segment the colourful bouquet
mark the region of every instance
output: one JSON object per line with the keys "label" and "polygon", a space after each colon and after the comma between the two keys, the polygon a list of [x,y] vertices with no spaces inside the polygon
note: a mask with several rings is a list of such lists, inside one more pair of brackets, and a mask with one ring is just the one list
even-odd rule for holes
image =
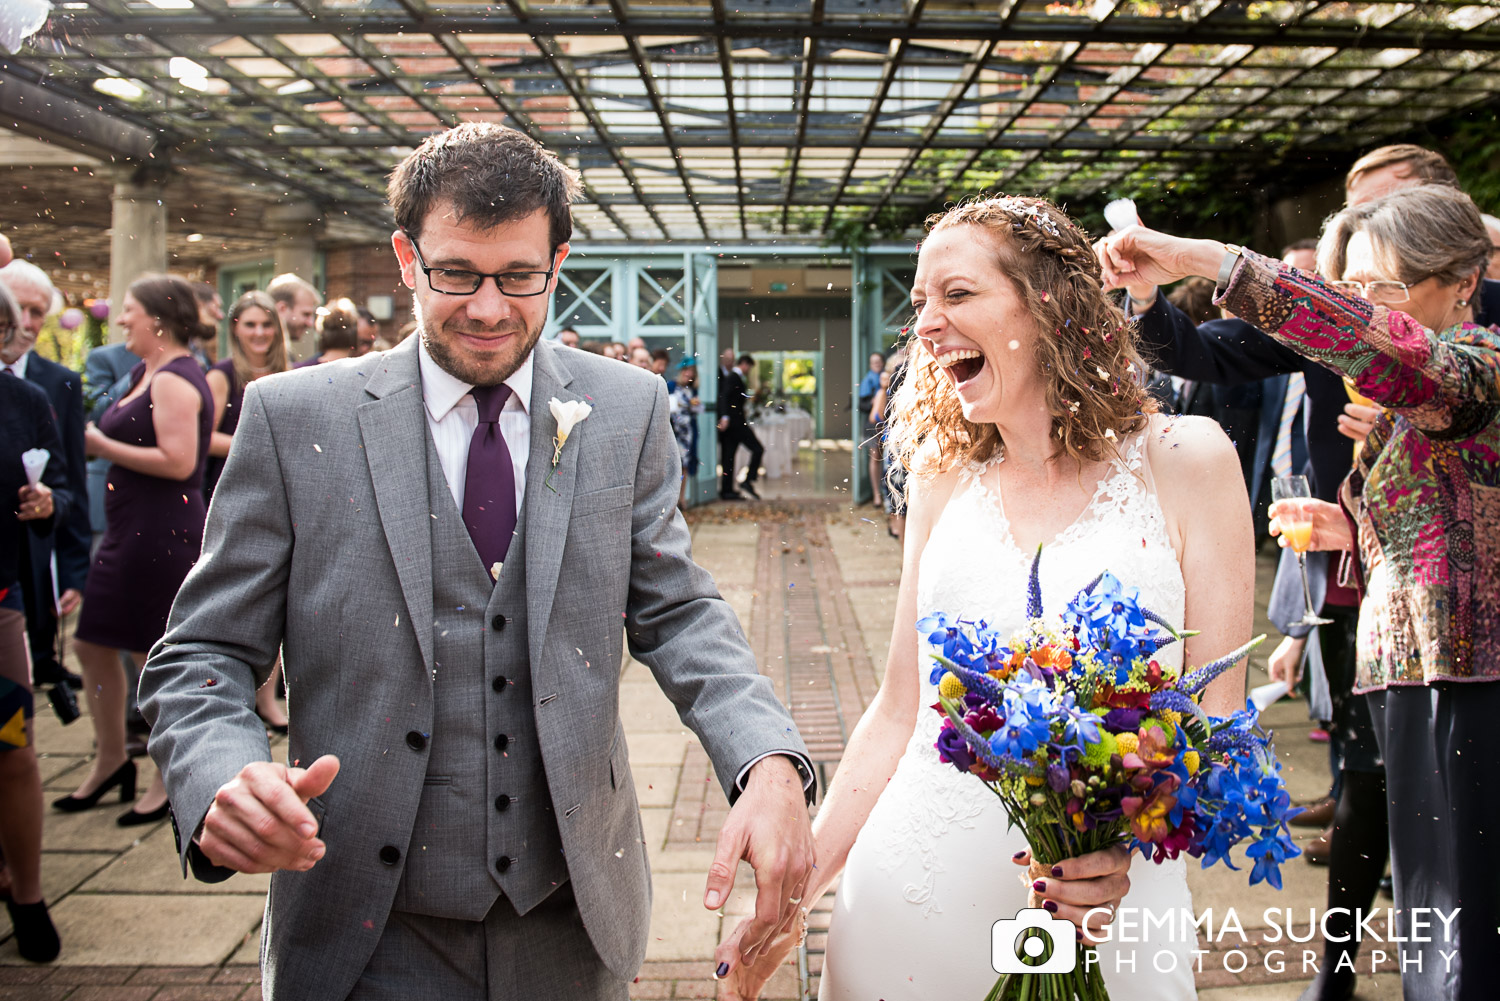
{"label": "colourful bouquet", "polygon": [[[938,685],[944,722],[936,746],[943,761],[982,780],[1003,802],[1013,824],[1021,824],[1035,861],[1046,868],[1072,857],[1123,844],[1158,863],[1186,852],[1208,866],[1220,861],[1233,870],[1228,853],[1238,842],[1253,839],[1246,855],[1255,860],[1249,881],[1281,887],[1279,863],[1300,854],[1285,826],[1293,814],[1276,759],[1252,705],[1225,718],[1208,717],[1198,703],[1203,689],[1265,637],[1191,672],[1163,666],[1153,658],[1158,649],[1189,636],[1139,604],[1139,592],[1105,572],[1075,597],[1062,616],[1044,620],[1038,575],[1040,549],[1031,567],[1026,625],[1007,637],[984,624],[937,613],[919,620],[917,629],[935,649],[931,680]],[[1018,972],[1001,977],[988,999],[1108,1001],[1099,963],[1087,955],[1070,973]],[[1052,956],[1050,943],[1027,942],[1025,932],[1015,944],[1018,963],[1035,968]]]}

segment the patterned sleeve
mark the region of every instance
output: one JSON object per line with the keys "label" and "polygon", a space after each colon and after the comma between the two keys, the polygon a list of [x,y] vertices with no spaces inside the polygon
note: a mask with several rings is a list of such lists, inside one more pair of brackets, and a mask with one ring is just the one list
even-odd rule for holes
{"label": "patterned sleeve", "polygon": [[1214,301],[1304,355],[1349,377],[1362,394],[1395,411],[1432,437],[1466,439],[1493,420],[1500,402],[1500,334],[1470,323],[1445,338],[1433,333],[1409,316],[1336,291],[1320,278],[1246,250],[1226,287]]}

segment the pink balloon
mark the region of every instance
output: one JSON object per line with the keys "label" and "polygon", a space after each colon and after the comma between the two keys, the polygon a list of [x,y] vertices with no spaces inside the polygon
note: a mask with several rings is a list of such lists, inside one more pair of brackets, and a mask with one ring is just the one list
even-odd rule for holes
{"label": "pink balloon", "polygon": [[76,308],[68,308],[62,312],[59,318],[59,325],[66,330],[73,330],[80,326],[84,320],[84,315],[82,311]]}
{"label": "pink balloon", "polygon": [[107,300],[99,299],[93,302],[89,309],[92,316],[96,319],[101,321],[107,319],[109,315],[109,304]]}

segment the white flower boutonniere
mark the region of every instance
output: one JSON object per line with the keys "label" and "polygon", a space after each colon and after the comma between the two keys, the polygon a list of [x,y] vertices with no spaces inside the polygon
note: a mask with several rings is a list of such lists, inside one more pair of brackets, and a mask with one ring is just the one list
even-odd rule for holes
{"label": "white flower boutonniere", "polygon": [[[562,401],[554,397],[549,402],[549,409],[557,425],[557,430],[553,440],[554,452],[552,459],[552,471],[556,471],[563,447],[574,428],[589,416],[593,408],[589,403],[581,401]],[[551,474],[549,473],[547,486],[555,491],[550,482]]]}

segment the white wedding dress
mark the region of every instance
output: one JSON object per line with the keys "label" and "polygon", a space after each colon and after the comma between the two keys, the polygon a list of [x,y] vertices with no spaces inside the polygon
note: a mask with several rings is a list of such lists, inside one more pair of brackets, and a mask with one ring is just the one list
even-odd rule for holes
{"label": "white wedding dress", "polygon": [[[1027,847],[1020,828],[1009,829],[1003,805],[980,781],[941,762],[934,745],[941,724],[924,644],[918,724],[895,772],[852,847],[833,908],[819,1001],[981,1001],[998,977],[990,965],[991,925],[1028,905],[1028,890],[1011,855]],[[1043,548],[1040,575],[1045,615],[1057,615],[1077,592],[1105,569],[1141,591],[1142,604],[1180,626],[1184,609],[1184,581],[1142,456],[1144,436],[1125,446],[1078,520]],[[1031,555],[1015,544],[988,466],[967,469],[932,533],[919,563],[918,616],[940,611],[986,621],[1007,631],[1023,623]],[[1191,950],[1198,946],[1188,917],[1188,931],[1142,933],[1137,917],[1128,942],[1101,945],[1099,955],[1112,1001],[1194,999]],[[1140,908],[1179,924],[1192,911],[1184,859],[1158,865],[1135,854],[1130,869],[1131,888],[1120,908]],[[1181,664],[1181,644],[1172,644],[1157,656],[1162,663]]]}

